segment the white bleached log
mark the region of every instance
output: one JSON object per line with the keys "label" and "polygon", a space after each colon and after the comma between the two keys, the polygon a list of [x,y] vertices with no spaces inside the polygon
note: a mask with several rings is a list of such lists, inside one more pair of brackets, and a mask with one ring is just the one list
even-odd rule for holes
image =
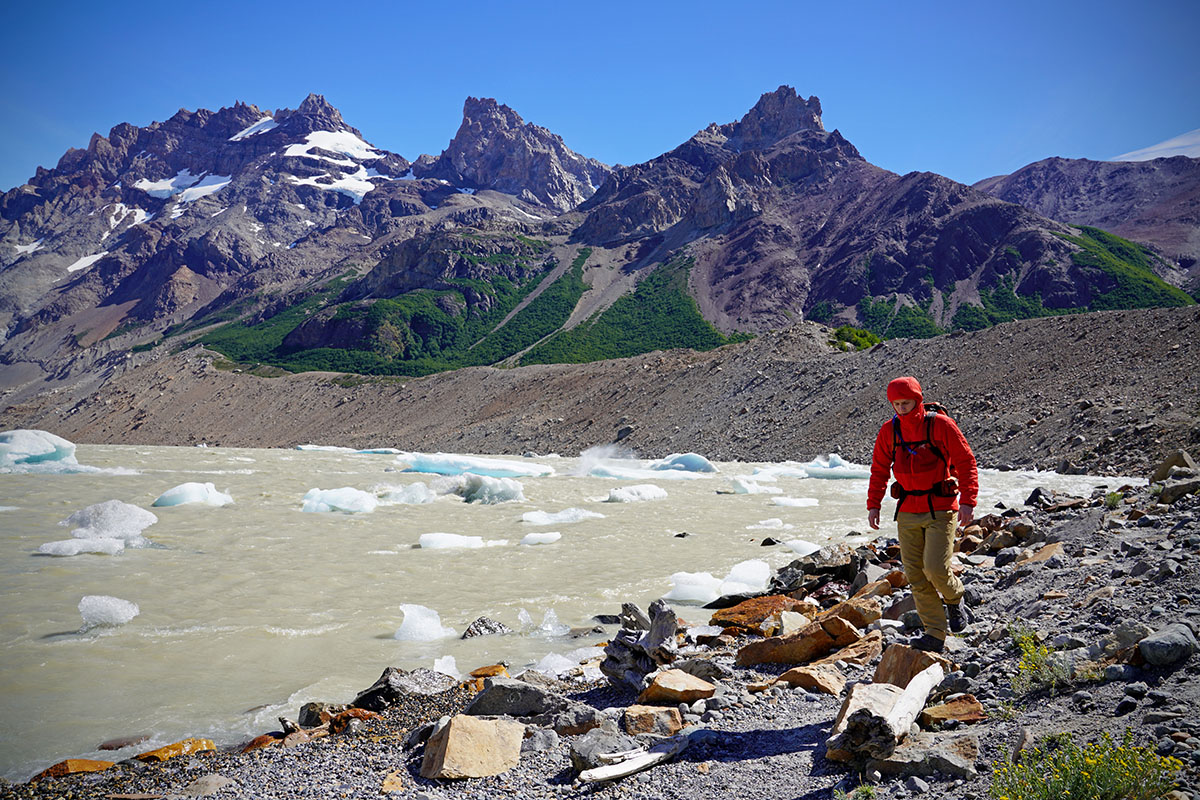
{"label": "white bleached log", "polygon": [[612,758],[622,758],[618,761],[581,772],[578,779],[584,782],[601,782],[614,780],[634,774],[671,759],[680,754],[689,744],[693,736],[707,729],[697,728],[659,743],[648,749],[603,755],[599,759],[606,761]]}
{"label": "white bleached log", "polygon": [[887,758],[894,750],[896,746],[908,733],[917,716],[924,707],[929,695],[945,676],[941,665],[934,664],[914,676],[902,693],[889,708],[866,706],[854,712],[848,719],[843,744],[853,751],[865,753],[874,758]]}

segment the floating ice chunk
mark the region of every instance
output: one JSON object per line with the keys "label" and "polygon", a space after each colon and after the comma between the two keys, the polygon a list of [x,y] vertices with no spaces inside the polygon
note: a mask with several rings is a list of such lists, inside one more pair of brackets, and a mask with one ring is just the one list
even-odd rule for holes
{"label": "floating ice chunk", "polygon": [[406,471],[447,475],[456,475],[466,473],[498,478],[535,477],[549,476],[554,474],[554,470],[550,467],[526,461],[522,462],[508,460],[479,458],[461,455],[440,453],[428,454],[426,453],[400,453],[396,461],[406,466]]}
{"label": "floating ice chunk", "polygon": [[111,555],[121,554],[126,546],[126,540],[118,538],[74,538],[70,539],[48,542],[39,546],[37,552],[41,554],[64,557],[77,555],[83,553],[93,553]]}
{"label": "floating ice chunk", "polygon": [[820,549],[819,545],[803,540],[798,539],[784,542],[783,545],[796,553],[801,557],[809,555],[816,552]]}
{"label": "floating ice chunk", "polygon": [[423,504],[430,503],[436,500],[437,495],[423,482],[418,482],[404,487],[392,487],[384,489],[379,496],[380,503],[391,504]]}
{"label": "floating ice chunk", "polygon": [[720,595],[753,594],[762,592],[766,590],[770,580],[771,570],[767,562],[757,559],[753,559],[738,563],[732,568],[720,587]]}
{"label": "floating ice chunk", "polygon": [[870,477],[870,471],[869,467],[853,464],[846,461],[836,454],[829,454],[828,456],[820,457],[810,462],[803,464],[803,469],[807,472],[809,477],[828,479],[861,479]]}
{"label": "floating ice chunk", "polygon": [[212,506],[222,506],[234,503],[230,494],[218,491],[212,483],[187,482],[168,490],[162,494],[152,503],[152,507],[167,507],[185,504],[202,504]]}
{"label": "floating ice chunk", "polygon": [[565,654],[565,657],[573,660],[578,664],[585,661],[601,658],[605,656],[605,652],[603,647],[593,646],[585,646],[571,651]]}
{"label": "floating ice chunk", "polygon": [[523,632],[528,632],[533,628],[534,624],[531,615],[523,606],[518,613],[518,621],[519,629]]}
{"label": "floating ice chunk", "polygon": [[362,449],[353,451],[360,454],[371,454],[398,455],[404,451],[394,448],[371,448],[369,449]]}
{"label": "floating ice chunk", "polygon": [[533,668],[534,671],[555,677],[561,676],[579,667],[579,662],[557,653],[549,653],[538,662]]}
{"label": "floating ice chunk", "polygon": [[421,549],[473,549],[486,547],[484,541],[480,536],[466,536],[457,534],[437,532],[423,534],[419,537],[418,544]]}
{"label": "floating ice chunk", "polygon": [[772,501],[776,506],[793,507],[815,507],[819,505],[819,500],[815,498],[773,497]]}
{"label": "floating ice chunk", "polygon": [[295,449],[303,451],[332,452],[350,453],[357,452],[351,448],[335,446],[307,444],[297,445]]}
{"label": "floating ice chunk", "polygon": [[570,627],[560,622],[554,609],[547,609],[544,613],[542,622],[535,632],[538,634],[551,637],[564,636],[570,632]]}
{"label": "floating ice chunk", "polygon": [[686,453],[682,454],[672,454],[663,459],[650,463],[649,468],[656,470],[678,470],[705,473],[716,473],[720,470],[706,458],[696,453]]}
{"label": "floating ice chunk", "polygon": [[140,613],[138,605],[129,601],[109,596],[89,595],[82,598],[79,603],[78,608],[83,620],[83,626],[81,630],[87,630],[101,626],[119,626],[127,623]]}
{"label": "floating ice chunk", "polygon": [[435,610],[415,604],[401,604],[400,609],[404,614],[404,619],[399,629],[394,634],[394,639],[408,641],[432,641],[456,635],[455,631],[451,628],[442,626],[440,616]]}
{"label": "floating ice chunk", "polygon": [[773,486],[763,486],[750,476],[741,475],[730,478],[734,493],[739,494],[771,494],[782,493],[783,489]]}
{"label": "floating ice chunk", "polygon": [[720,588],[723,581],[706,572],[695,573],[683,572],[678,572],[671,575],[672,589],[662,598],[669,601],[688,604],[704,605],[720,597]]}
{"label": "floating ice chunk", "polygon": [[794,525],[785,523],[779,518],[768,518],[757,523],[746,526],[746,530],[790,530],[794,528]]}
{"label": "floating ice chunk", "polygon": [[450,655],[446,655],[435,659],[433,665],[433,670],[449,676],[457,680],[461,679],[462,675],[458,670],[454,656]]}
{"label": "floating ice chunk", "polygon": [[686,636],[694,642],[703,637],[713,637],[718,636],[725,630],[720,626],[716,626],[709,625],[705,626],[693,626],[686,628]]}
{"label": "floating ice chunk", "polygon": [[534,545],[551,544],[560,540],[563,535],[559,532],[548,532],[544,533],[531,533],[524,536],[519,543],[521,545]]}
{"label": "floating ice chunk", "polygon": [[624,503],[663,499],[668,496],[665,490],[653,484],[639,484],[611,489],[608,498],[603,502],[618,503]]}
{"label": "floating ice chunk", "polygon": [[785,463],[762,467],[756,467],[753,473],[753,477],[760,481],[765,480],[775,480],[779,478],[807,478],[808,474],[803,467],[793,462],[783,462]]}
{"label": "floating ice chunk", "polygon": [[350,487],[344,487],[337,489],[324,490],[317,488],[309,490],[304,497],[303,512],[324,512],[367,513],[373,512],[378,504],[378,500],[373,494]]}
{"label": "floating ice chunk", "polygon": [[432,489],[439,494],[457,494],[467,502],[478,502],[482,504],[492,504],[511,501],[525,501],[522,484],[514,479],[493,477],[472,473],[445,476],[434,480],[431,485]]}
{"label": "floating ice chunk", "polygon": [[524,522],[535,525],[549,525],[575,523],[587,519],[604,518],[603,514],[579,508],[568,508],[559,512],[551,513],[543,511],[526,512],[521,516]]}
{"label": "floating ice chunk", "polygon": [[73,464],[77,463],[74,457],[76,446],[67,440],[46,431],[36,430],[20,429],[0,432],[0,466],[11,466],[19,464],[30,464],[57,461]]}
{"label": "floating ice chunk", "polygon": [[72,532],[72,536],[79,539],[115,538],[124,540],[128,546],[140,547],[149,543],[141,536],[143,530],[158,521],[157,516],[151,512],[134,505],[114,499],[89,506],[72,514],[58,524],[66,526],[77,526]]}

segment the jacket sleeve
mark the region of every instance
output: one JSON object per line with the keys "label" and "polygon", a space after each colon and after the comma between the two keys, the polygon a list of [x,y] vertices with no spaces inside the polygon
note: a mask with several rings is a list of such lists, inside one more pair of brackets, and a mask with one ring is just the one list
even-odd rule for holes
{"label": "jacket sleeve", "polygon": [[876,438],[874,445],[867,502],[867,509],[880,509],[891,473],[893,462],[891,421],[882,426]]}
{"label": "jacket sleeve", "polygon": [[976,460],[970,447],[961,431],[953,420],[948,417],[939,417],[946,422],[940,426],[943,437],[943,444],[950,464],[954,469],[959,485],[959,503],[965,505],[976,505],[979,486]]}

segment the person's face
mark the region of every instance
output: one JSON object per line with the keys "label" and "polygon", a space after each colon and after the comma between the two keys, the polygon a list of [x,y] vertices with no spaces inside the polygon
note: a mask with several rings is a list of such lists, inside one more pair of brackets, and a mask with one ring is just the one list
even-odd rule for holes
{"label": "person's face", "polygon": [[897,414],[902,416],[912,411],[916,404],[916,401],[912,399],[898,399],[891,403]]}

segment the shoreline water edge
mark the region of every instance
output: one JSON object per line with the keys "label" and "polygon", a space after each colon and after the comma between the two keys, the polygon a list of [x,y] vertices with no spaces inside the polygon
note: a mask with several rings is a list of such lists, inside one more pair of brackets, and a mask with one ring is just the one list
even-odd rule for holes
{"label": "shoreline water edge", "polygon": [[[511,676],[506,664],[483,665],[458,679],[432,670],[387,668],[376,683],[353,697],[306,704],[272,730],[234,747],[217,747],[202,735],[115,762],[68,758],[25,783],[0,782],[0,798],[306,798],[310,797],[481,798],[495,797],[696,798],[852,798],[867,783],[884,797],[973,798],[996,796],[996,786],[1057,747],[1114,740],[1162,777],[1175,800],[1200,798],[1200,562],[1200,473],[1189,455],[1180,451],[1143,480],[1075,496],[1039,487],[1019,506],[978,509],[976,523],[962,533],[954,559],[975,619],[939,657],[906,645],[918,623],[894,538],[884,535],[864,544],[816,548],[771,572],[765,590],[728,594],[705,606],[634,605],[596,611],[603,649],[552,676],[531,669]],[[136,748],[136,742],[111,742],[115,749]],[[478,633],[493,634],[481,617]]]}

